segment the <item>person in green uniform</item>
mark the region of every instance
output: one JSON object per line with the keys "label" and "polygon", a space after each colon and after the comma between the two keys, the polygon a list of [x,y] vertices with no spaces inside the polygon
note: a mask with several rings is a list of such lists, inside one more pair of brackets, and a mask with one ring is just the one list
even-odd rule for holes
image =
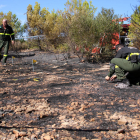
{"label": "person in green uniform", "polygon": [[116,82],[121,82],[128,85],[129,86],[138,80],[140,76],[140,52],[137,48],[133,47],[124,47],[124,46],[120,44],[116,46],[116,50],[117,54],[116,54],[115,58],[112,59],[110,65],[110,70],[108,74],[105,78],[107,81]]}
{"label": "person in green uniform", "polygon": [[4,52],[3,56],[0,54],[0,62],[2,59],[3,58],[3,64],[6,65],[6,61],[8,56],[8,52],[10,43],[12,43],[13,46],[15,42],[15,40],[14,33],[12,27],[9,26],[7,22],[7,19],[3,19],[2,24],[0,27],[0,53],[2,49],[3,48],[4,48]]}

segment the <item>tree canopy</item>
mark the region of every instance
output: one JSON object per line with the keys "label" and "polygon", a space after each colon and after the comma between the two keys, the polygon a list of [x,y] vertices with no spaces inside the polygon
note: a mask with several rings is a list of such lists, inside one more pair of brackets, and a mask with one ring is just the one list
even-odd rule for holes
{"label": "tree canopy", "polygon": [[134,46],[139,47],[140,41],[140,5],[138,8],[137,6],[134,12],[131,16],[131,25],[129,27],[129,36],[131,39],[132,41],[133,39]]}

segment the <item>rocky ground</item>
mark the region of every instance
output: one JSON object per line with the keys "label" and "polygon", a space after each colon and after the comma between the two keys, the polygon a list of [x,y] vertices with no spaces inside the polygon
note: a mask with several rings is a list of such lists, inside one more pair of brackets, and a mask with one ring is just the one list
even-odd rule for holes
{"label": "rocky ground", "polygon": [[[96,64],[84,63],[80,63],[77,57],[73,56],[70,60],[65,59],[64,55],[57,55],[37,51],[23,52],[16,54],[11,51],[7,66],[0,66],[0,139],[3,140],[66,140],[118,140],[122,139],[129,140],[138,140],[140,136],[140,86],[134,86],[124,89],[119,89],[115,88],[115,84],[106,82],[104,78],[108,72],[108,63]],[[33,69],[32,61],[33,59],[37,61]]]}

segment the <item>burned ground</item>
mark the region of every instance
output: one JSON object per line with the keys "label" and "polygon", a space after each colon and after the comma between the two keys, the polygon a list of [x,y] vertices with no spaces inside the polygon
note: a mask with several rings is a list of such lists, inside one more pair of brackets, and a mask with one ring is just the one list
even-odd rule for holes
{"label": "burned ground", "polygon": [[[59,56],[59,60],[56,60],[57,56],[43,52],[34,51],[32,52],[23,52],[17,55],[11,52],[9,57],[7,66],[0,66],[0,138],[15,139],[38,139],[73,140],[100,139],[104,140],[117,139],[138,139],[140,130],[140,93],[139,95],[140,87],[138,86],[133,86],[126,89],[116,89],[115,84],[106,82],[104,78],[108,72],[108,63],[94,64],[78,62],[78,58],[73,56],[70,60],[65,60],[62,55]],[[34,67],[34,72],[32,65],[32,59],[38,60]],[[17,57],[13,59],[13,65],[12,62],[12,56]]]}

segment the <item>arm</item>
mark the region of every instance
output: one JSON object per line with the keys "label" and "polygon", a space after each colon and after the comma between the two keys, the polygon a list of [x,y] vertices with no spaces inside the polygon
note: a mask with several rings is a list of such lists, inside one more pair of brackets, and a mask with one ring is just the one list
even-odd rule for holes
{"label": "arm", "polygon": [[[117,76],[112,74],[116,73],[115,72],[115,64],[110,63],[112,64],[110,64],[110,69],[108,74],[105,78],[107,81],[112,80],[110,81],[114,80]],[[115,57],[113,58],[122,58],[123,56],[123,49],[120,49],[117,53]]]}
{"label": "arm", "polygon": [[111,80],[112,81],[118,77],[115,75],[111,76],[113,77],[106,76],[105,78],[107,81]]}
{"label": "arm", "polygon": [[113,58],[122,58],[122,56],[123,52],[122,54],[123,50],[121,48],[117,53],[115,57]]}
{"label": "arm", "polygon": [[112,75],[115,73],[115,64],[110,63],[112,64],[110,64],[110,69],[108,74],[105,78],[107,81],[112,80],[114,79]]}

